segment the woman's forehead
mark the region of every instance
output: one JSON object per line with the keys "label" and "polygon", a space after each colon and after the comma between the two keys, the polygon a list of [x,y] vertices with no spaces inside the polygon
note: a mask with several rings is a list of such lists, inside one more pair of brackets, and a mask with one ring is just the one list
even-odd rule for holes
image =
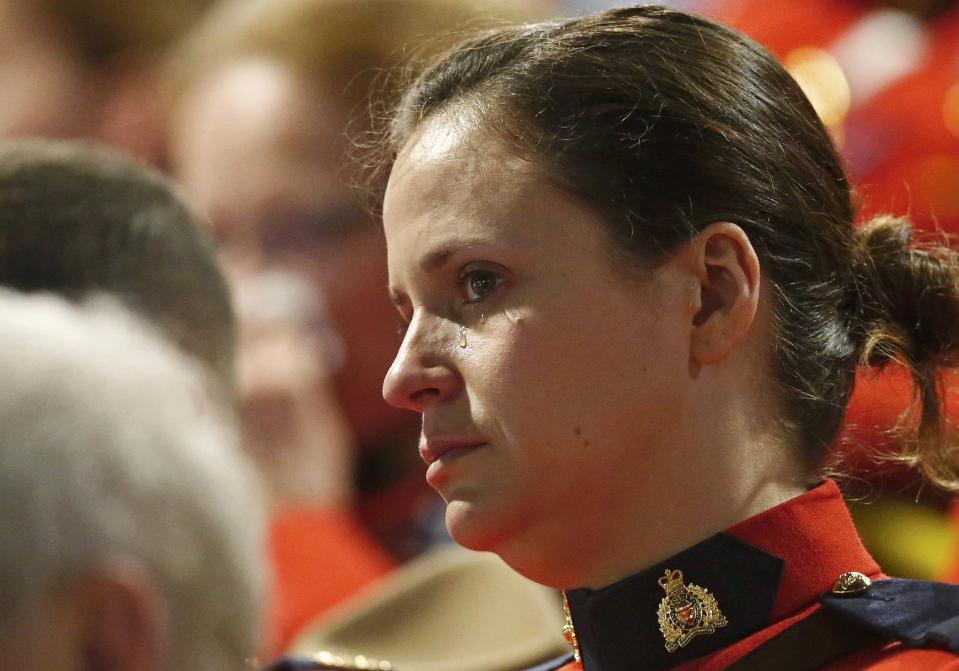
{"label": "woman's forehead", "polygon": [[407,147],[396,163],[384,205],[383,219],[392,281],[399,282],[408,271],[428,271],[435,259],[458,259],[462,256],[491,256],[503,262],[525,260],[547,254],[558,260],[567,252],[577,254],[606,250],[605,228],[600,214],[559,188],[533,163],[509,154],[498,139],[460,136],[450,142],[450,135],[435,140],[425,136],[420,147]]}
{"label": "woman's forehead", "polygon": [[547,183],[545,176],[536,165],[509,152],[499,138],[481,126],[460,124],[448,121],[445,117],[425,123],[411,138],[400,152],[391,172],[384,201],[384,224],[389,238],[391,227],[430,215],[435,218],[488,216],[488,209],[500,210],[523,199],[530,190],[541,188]]}

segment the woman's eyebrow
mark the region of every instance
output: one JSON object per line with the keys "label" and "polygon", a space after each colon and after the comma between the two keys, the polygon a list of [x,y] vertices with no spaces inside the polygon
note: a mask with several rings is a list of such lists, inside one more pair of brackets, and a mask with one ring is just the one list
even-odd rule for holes
{"label": "woman's eyebrow", "polygon": [[439,269],[449,262],[451,258],[461,253],[479,249],[487,251],[496,250],[497,255],[507,253],[511,255],[520,249],[528,246],[519,239],[498,239],[494,240],[484,237],[471,238],[458,240],[444,244],[422,256],[419,262],[420,269],[428,273]]}
{"label": "woman's eyebrow", "polygon": [[457,246],[449,245],[430,252],[424,255],[421,259],[419,264],[421,269],[425,272],[429,272],[437,270],[448,262],[450,257],[461,247]]}

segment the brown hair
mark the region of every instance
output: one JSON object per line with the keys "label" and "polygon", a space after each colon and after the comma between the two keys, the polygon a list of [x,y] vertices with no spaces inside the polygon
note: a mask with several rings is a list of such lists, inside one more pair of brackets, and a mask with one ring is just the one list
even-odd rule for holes
{"label": "brown hair", "polygon": [[916,459],[934,482],[959,488],[959,467],[945,438],[936,368],[954,363],[959,337],[956,258],[943,248],[914,246],[909,223],[887,217],[856,231],[849,185],[830,137],[798,86],[768,52],[751,40],[707,19],[653,5],[613,10],[581,18],[493,31],[469,39],[435,62],[408,90],[388,128],[389,162],[425,120],[442,112],[470,114],[519,155],[537,162],[558,186],[603,213],[609,236],[634,264],[652,265],[715,221],[732,221],[744,229],[757,252],[773,291],[774,336],[772,369],[779,384],[785,430],[799,439],[811,469],[819,466],[839,430],[853,387],[856,362],[880,366],[892,360],[904,362],[915,376],[921,414]]}
{"label": "brown hair", "polygon": [[77,301],[98,292],[113,296],[156,326],[177,345],[204,364],[215,377],[217,394],[227,399],[232,395],[235,328],[229,294],[210,241],[162,175],[138,165],[120,154],[85,143],[26,140],[6,143],[0,151],[0,285],[27,292],[47,290]]}

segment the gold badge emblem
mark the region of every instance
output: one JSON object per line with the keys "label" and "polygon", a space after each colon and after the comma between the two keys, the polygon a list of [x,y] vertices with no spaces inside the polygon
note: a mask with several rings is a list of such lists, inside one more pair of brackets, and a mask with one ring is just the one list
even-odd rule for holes
{"label": "gold badge emblem", "polygon": [[679,648],[684,647],[697,635],[714,633],[716,629],[727,625],[728,621],[721,611],[716,598],[705,589],[693,584],[683,584],[683,572],[678,570],[668,571],[657,581],[666,593],[658,608],[658,620],[660,629],[665,639],[666,650],[671,653]]}

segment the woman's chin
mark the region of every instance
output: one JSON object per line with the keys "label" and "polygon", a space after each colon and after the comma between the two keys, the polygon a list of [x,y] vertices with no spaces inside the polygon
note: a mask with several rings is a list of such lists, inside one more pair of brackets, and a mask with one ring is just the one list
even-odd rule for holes
{"label": "woman's chin", "polygon": [[448,530],[455,542],[463,547],[471,550],[496,552],[496,548],[501,544],[504,534],[504,521],[500,517],[484,507],[474,502],[459,500],[453,500],[447,503],[445,519]]}

